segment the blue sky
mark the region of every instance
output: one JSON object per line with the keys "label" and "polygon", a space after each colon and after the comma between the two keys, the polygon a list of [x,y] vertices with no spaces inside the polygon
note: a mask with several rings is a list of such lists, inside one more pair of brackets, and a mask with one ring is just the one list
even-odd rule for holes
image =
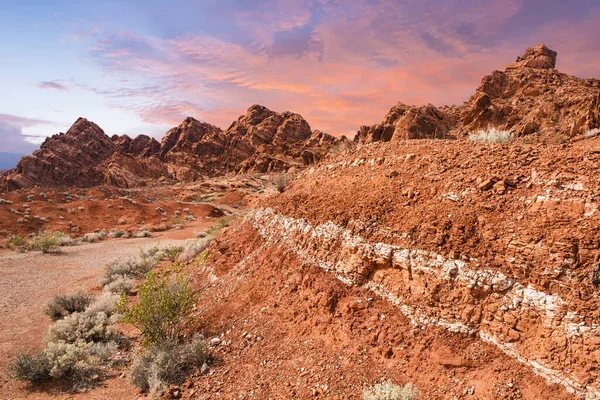
{"label": "blue sky", "polygon": [[468,99],[484,75],[514,60],[525,48],[543,42],[559,53],[558,69],[583,77],[600,77],[600,4],[596,1],[489,0],[485,1],[449,0],[410,1],[382,0],[154,1],[22,1],[0,0],[0,89],[0,152],[30,153],[46,136],[66,130],[81,115],[99,124],[107,134],[149,134],[159,138],[189,115],[225,128],[254,102],[278,111],[290,110],[301,113],[315,129],[352,136],[360,125],[377,122],[397,100],[410,104],[456,104]]}

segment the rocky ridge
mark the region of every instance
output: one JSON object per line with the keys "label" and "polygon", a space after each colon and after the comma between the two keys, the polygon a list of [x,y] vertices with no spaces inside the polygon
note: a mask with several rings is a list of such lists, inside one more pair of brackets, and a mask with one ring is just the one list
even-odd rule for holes
{"label": "rocky ridge", "polygon": [[[378,297],[392,304],[408,321],[406,326],[396,326],[394,330],[411,329],[412,325],[435,333],[440,327],[453,334],[458,343],[450,347],[455,354],[474,340],[495,349],[552,385],[557,384],[576,397],[590,399],[600,398],[600,381],[596,373],[600,352],[600,305],[598,301],[600,246],[598,239],[600,182],[596,173],[600,150],[600,139],[577,142],[573,147],[516,144],[503,146],[462,142],[420,141],[365,146],[356,151],[335,155],[306,170],[283,194],[260,201],[240,229],[250,230],[242,241],[253,241],[258,260],[281,248],[282,259],[264,261],[274,269],[286,264],[285,255],[292,252],[303,268],[316,267],[350,288],[363,290],[363,297]],[[221,270],[243,268],[241,264],[231,264],[225,257],[214,260]],[[390,359],[403,358],[400,341],[391,351]],[[482,367],[476,355],[464,355],[475,369]],[[487,380],[500,379],[503,370],[488,371]],[[539,387],[526,398],[539,398],[545,389]],[[469,385],[469,373],[464,371],[455,375]],[[478,388],[479,398],[495,398]],[[514,383],[522,387],[530,377]],[[377,342],[376,346],[387,347],[386,342]]]}
{"label": "rocky ridge", "polygon": [[383,142],[420,138],[433,138],[462,137],[482,129],[495,128],[512,132],[513,136],[553,143],[563,142],[600,126],[600,81],[596,79],[582,79],[556,71],[557,53],[541,44],[529,49],[513,63],[507,65],[505,71],[495,71],[484,77],[476,91],[464,105],[449,107],[436,107],[432,105],[417,107],[399,103],[391,109],[382,121],[374,126],[362,126],[353,140],[360,143]]}
{"label": "rocky ridge", "polygon": [[225,131],[217,127],[188,117],[179,126],[168,131],[160,143],[144,134],[133,139],[125,135],[108,137],[97,124],[80,117],[67,132],[50,137],[31,155],[23,157],[14,170],[6,171],[0,176],[1,184],[9,190],[34,186],[72,186],[89,187],[105,183],[121,187],[136,187],[160,181],[168,182],[191,181],[206,176],[215,176],[227,173],[258,172],[262,173],[286,171],[294,167],[302,167],[318,161],[330,147],[341,140],[318,131],[312,132],[310,126],[300,115],[289,112],[280,114],[254,104]]}

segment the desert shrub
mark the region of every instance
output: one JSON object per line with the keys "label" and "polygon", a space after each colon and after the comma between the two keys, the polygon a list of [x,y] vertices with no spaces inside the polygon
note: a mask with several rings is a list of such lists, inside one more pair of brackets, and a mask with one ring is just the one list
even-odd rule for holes
{"label": "desert shrub", "polygon": [[121,297],[116,294],[108,293],[104,292],[94,300],[95,301],[88,306],[85,311],[86,313],[91,314],[102,313],[110,317],[116,314],[119,305],[121,301]]}
{"label": "desert shrub", "polygon": [[394,384],[389,381],[374,385],[372,388],[363,390],[363,400],[411,400],[416,398],[418,391],[409,383],[402,387]]}
{"label": "desert shrub", "polygon": [[151,345],[171,341],[176,342],[186,328],[190,327],[192,320],[190,313],[195,300],[196,294],[191,285],[190,280],[182,275],[176,275],[172,278],[160,276],[154,272],[149,272],[146,280],[139,289],[138,296],[138,302],[124,312],[124,321],[132,324],[140,330],[144,338],[144,343]]}
{"label": "desert shrub", "polygon": [[93,299],[92,295],[80,292],[69,295],[61,295],[55,296],[53,300],[48,305],[45,312],[52,320],[57,320],[75,312],[82,312],[92,303]]}
{"label": "desert shrub", "polygon": [[35,384],[47,379],[66,379],[70,380],[74,383],[74,387],[80,387],[90,383],[98,373],[102,359],[107,353],[100,355],[94,353],[94,344],[83,341],[78,341],[74,343],[57,342],[48,343],[45,349],[34,355],[25,354],[25,353],[18,355],[10,368],[14,377],[20,380],[28,381]]}
{"label": "desert shrub", "polygon": [[597,136],[600,134],[600,130],[599,128],[595,128],[589,130],[584,133],[584,137],[587,138],[592,138]]}
{"label": "desert shrub", "polygon": [[109,316],[104,312],[91,312],[87,311],[71,314],[62,319],[57,321],[54,325],[49,328],[46,338],[47,343],[56,343],[60,342],[69,343],[75,343],[81,340],[88,342],[99,342],[111,340],[115,338],[117,333],[113,325],[117,322],[116,315]]}
{"label": "desert shrub", "polygon": [[75,246],[80,244],[78,241],[72,238],[68,235],[62,232],[55,232],[54,235],[56,242],[58,246]]}
{"label": "desert shrub", "polygon": [[166,256],[171,262],[175,262],[178,256],[184,251],[184,247],[182,246],[177,246],[173,245],[167,247],[163,249],[163,251]]}
{"label": "desert shrub", "polygon": [[47,231],[43,231],[31,237],[27,242],[26,249],[34,251],[40,251],[44,253],[48,253],[56,250],[59,245],[59,240],[60,234],[54,233]]}
{"label": "desert shrub", "polygon": [[112,229],[107,235],[107,237],[112,238],[120,238],[126,236],[126,232],[124,230],[118,229]]}
{"label": "desert shrub", "polygon": [[513,137],[513,133],[509,131],[504,130],[500,130],[496,128],[491,128],[487,130],[480,130],[474,134],[469,134],[469,139],[473,141],[479,142],[500,143],[505,143],[511,141]]}
{"label": "desert shrub", "polygon": [[93,344],[90,350],[90,354],[97,357],[101,361],[105,363],[109,361],[118,350],[118,346],[117,342],[113,341],[107,342],[99,342]]}
{"label": "desert shrub", "polygon": [[43,352],[39,352],[39,353],[32,355],[26,353],[22,353],[18,355],[10,367],[11,375],[20,380],[27,381],[33,383],[37,383],[50,377],[49,373],[50,373],[51,366]]}
{"label": "desert shrub", "polygon": [[12,205],[13,203],[12,201],[0,198],[0,205]]}
{"label": "desert shrub", "polygon": [[137,386],[141,391],[145,392],[149,391],[154,394],[160,394],[169,384],[180,382],[184,379],[186,370],[202,364],[207,358],[206,344],[204,340],[201,336],[194,336],[191,342],[184,344],[179,344],[169,341],[147,348],[140,355],[134,359],[130,372],[130,378],[133,384]]}
{"label": "desert shrub", "polygon": [[134,235],[135,238],[144,238],[149,237],[151,236],[150,232],[146,229],[142,229],[144,230],[141,230]]}
{"label": "desert shrub", "polygon": [[27,239],[24,237],[17,235],[9,235],[5,242],[5,246],[8,248],[24,248],[27,244]]}
{"label": "desert shrub", "polygon": [[99,241],[103,239],[107,236],[107,233],[103,230],[99,230],[101,231],[90,233],[88,233],[83,236],[81,240],[84,242],[94,243]]}
{"label": "desert shrub", "polygon": [[107,285],[114,281],[125,278],[134,279],[142,277],[156,266],[156,258],[145,255],[137,259],[119,260],[113,262],[106,267],[102,283]]}
{"label": "desert shrub", "polygon": [[104,290],[114,294],[122,294],[120,293],[128,294],[134,286],[134,283],[132,279],[125,276],[116,276],[114,280],[105,285]]}
{"label": "desert shrub", "polygon": [[291,177],[289,174],[285,173],[284,174],[280,174],[274,175],[271,179],[272,182],[278,192],[283,193],[288,185],[289,185],[291,181]]}

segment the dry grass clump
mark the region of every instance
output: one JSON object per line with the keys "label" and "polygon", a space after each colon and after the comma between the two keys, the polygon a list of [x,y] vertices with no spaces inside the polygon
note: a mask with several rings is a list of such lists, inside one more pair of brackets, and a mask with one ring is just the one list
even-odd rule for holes
{"label": "dry grass clump", "polygon": [[45,312],[51,319],[56,320],[60,319],[70,314],[83,311],[92,303],[93,299],[91,295],[81,292],[69,295],[61,295],[55,296],[53,300],[48,305]]}
{"label": "dry grass clump", "polygon": [[363,390],[363,400],[410,400],[415,399],[419,392],[409,383],[403,387],[393,384],[390,380],[376,385],[368,389]]}
{"label": "dry grass clump", "polygon": [[191,239],[187,241],[183,252],[179,255],[178,260],[185,263],[193,259],[206,250],[210,244],[213,239],[209,237],[199,239]]}
{"label": "dry grass clump", "polygon": [[143,252],[139,258],[126,260],[117,260],[113,262],[106,267],[102,283],[104,285],[108,285],[113,282],[123,278],[132,279],[137,279],[141,278],[155,267],[157,263],[157,259],[154,257],[155,253],[154,252],[151,257]]}
{"label": "dry grass clump", "polygon": [[165,255],[169,261],[174,262],[175,262],[180,254],[184,252],[184,247],[182,246],[177,246],[173,245],[167,247],[162,250]]}
{"label": "dry grass clump", "polygon": [[206,234],[209,236],[216,236],[218,235],[224,230],[231,225],[232,219],[231,217],[223,216],[225,217],[220,217],[211,227],[206,230]]}
{"label": "dry grass clump", "polygon": [[498,143],[505,143],[510,142],[513,138],[513,133],[509,131],[504,130],[500,130],[496,128],[490,128],[486,130],[480,130],[474,134],[469,134],[469,140],[479,142]]}

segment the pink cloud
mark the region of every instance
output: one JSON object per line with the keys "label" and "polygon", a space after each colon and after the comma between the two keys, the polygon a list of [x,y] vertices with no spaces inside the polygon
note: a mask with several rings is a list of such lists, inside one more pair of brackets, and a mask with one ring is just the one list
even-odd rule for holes
{"label": "pink cloud", "polygon": [[[599,34],[597,21],[600,15],[593,14],[580,24],[565,23],[540,27],[518,40],[504,40],[504,26],[523,10],[523,2],[514,0],[423,2],[406,3],[402,8],[393,0],[343,2],[334,0],[323,1],[274,1],[263,7],[237,14],[234,23],[252,39],[249,44],[222,40],[207,34],[189,34],[173,38],[140,37],[125,32],[99,41],[94,51],[94,58],[114,73],[143,75],[154,83],[150,86],[164,88],[155,92],[132,90],[126,103],[115,101],[114,106],[135,110],[145,121],[156,124],[175,124],[189,114],[223,127],[255,102],[279,111],[289,110],[301,113],[316,128],[335,134],[353,135],[360,125],[375,123],[399,100],[409,104],[460,104],[472,94],[483,76],[510,63],[528,47],[549,39],[559,52],[559,65],[565,65],[570,73],[598,72],[599,46],[591,39]],[[276,32],[304,29],[312,18],[311,8],[318,4],[322,12],[318,24],[311,27],[304,51],[269,51],[269,46],[275,46]],[[584,46],[594,51],[585,53]]]}
{"label": "pink cloud", "polygon": [[59,83],[55,81],[41,81],[37,86],[43,89],[52,89],[64,91],[68,91],[68,87]]}

